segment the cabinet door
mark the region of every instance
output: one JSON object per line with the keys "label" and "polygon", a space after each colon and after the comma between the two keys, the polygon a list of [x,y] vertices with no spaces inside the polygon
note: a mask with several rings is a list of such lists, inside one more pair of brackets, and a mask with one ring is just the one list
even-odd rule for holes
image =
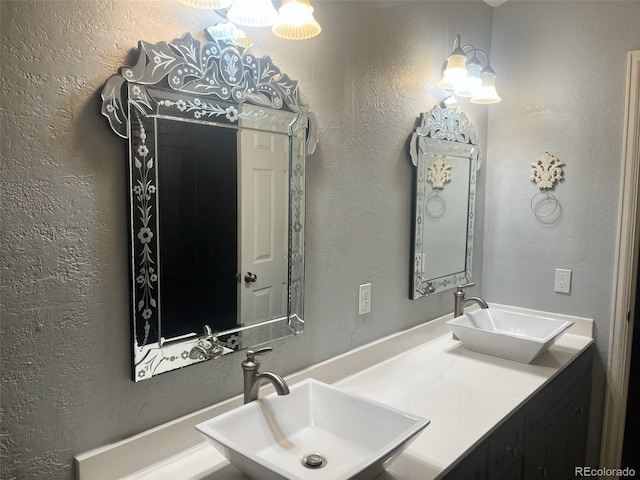
{"label": "cabinet door", "polygon": [[585,461],[587,438],[588,432],[591,389],[591,384],[587,384],[577,395],[571,404],[571,408],[568,414],[568,435],[569,441],[567,447],[567,463],[565,473],[563,477],[569,479],[575,479],[575,467],[584,465]]}
{"label": "cabinet door", "polygon": [[[575,465],[574,457],[584,456],[585,446],[585,439],[576,437],[572,425],[580,407],[571,400],[561,412],[554,417],[540,436],[529,446],[524,455],[524,478],[528,480],[539,479],[572,479]],[[573,458],[570,453],[574,449],[576,453]]]}
{"label": "cabinet door", "polygon": [[537,441],[533,443],[525,453],[523,461],[523,480],[541,480],[551,478],[548,476],[550,469],[548,459],[548,442],[543,441],[543,437],[539,437]]}
{"label": "cabinet door", "polygon": [[483,443],[478,447],[466,458],[449,473],[445,476],[446,480],[487,480],[487,444]]}
{"label": "cabinet door", "polygon": [[537,480],[552,479],[552,460],[551,451],[553,443],[553,426],[548,426],[540,436],[534,441],[524,453],[523,464],[523,480]]}
{"label": "cabinet door", "polygon": [[570,402],[575,396],[575,391],[591,381],[591,371],[593,351],[591,347],[572,363],[533,398],[526,406],[525,425],[525,449],[537,439],[539,435],[549,427],[558,416],[562,415]]}
{"label": "cabinet door", "polygon": [[523,441],[524,419],[523,412],[519,411],[513,416],[492,435],[488,441],[489,447],[489,453],[488,474],[490,479],[500,479],[504,478],[511,472],[519,472],[520,468],[523,449]]}

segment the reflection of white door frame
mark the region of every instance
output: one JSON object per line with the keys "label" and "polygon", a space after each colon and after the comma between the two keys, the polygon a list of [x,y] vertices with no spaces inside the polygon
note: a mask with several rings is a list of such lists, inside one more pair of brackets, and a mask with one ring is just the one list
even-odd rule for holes
{"label": "reflection of white door frame", "polygon": [[[240,270],[238,323],[246,325],[278,317],[286,317],[288,298],[287,282],[288,274],[288,257],[289,139],[287,135],[249,130],[239,130],[238,136],[239,174],[239,203],[241,214],[241,234],[239,238],[239,248]],[[256,280],[252,282],[245,281],[245,277],[249,272],[255,276]]]}
{"label": "reflection of white door frame", "polygon": [[634,319],[634,311],[637,281],[638,251],[640,240],[640,200],[639,196],[640,182],[640,50],[629,52],[628,59],[626,101],[624,126],[623,157],[621,176],[621,189],[619,201],[619,217],[613,297],[613,308],[609,344],[609,355],[607,365],[607,384],[600,461],[602,467],[615,468],[620,467],[624,437]]}

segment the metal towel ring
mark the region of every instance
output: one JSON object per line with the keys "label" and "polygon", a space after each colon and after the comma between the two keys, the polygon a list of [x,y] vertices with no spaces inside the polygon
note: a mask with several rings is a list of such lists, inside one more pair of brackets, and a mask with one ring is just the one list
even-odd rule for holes
{"label": "metal towel ring", "polygon": [[[428,215],[433,218],[438,218],[444,215],[446,208],[446,204],[443,198],[438,195],[441,192],[437,191],[433,191],[427,196],[425,204]],[[441,208],[430,208],[434,206],[438,206]]]}
{"label": "metal towel ring", "polygon": [[[535,216],[541,218],[548,217],[554,214],[558,207],[558,201],[554,194],[550,192],[546,191],[540,191],[533,196],[531,200],[530,205],[531,209]],[[538,213],[541,205],[546,201],[553,201],[553,209],[549,213],[543,214]],[[536,198],[542,195],[546,195],[546,199],[540,200],[536,202]]]}

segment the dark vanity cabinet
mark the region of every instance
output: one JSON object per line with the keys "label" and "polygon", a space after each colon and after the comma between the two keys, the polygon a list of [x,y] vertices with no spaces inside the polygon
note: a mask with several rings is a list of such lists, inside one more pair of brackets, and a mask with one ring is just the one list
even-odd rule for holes
{"label": "dark vanity cabinet", "polygon": [[503,480],[574,479],[574,467],[585,465],[591,386],[593,346],[584,352],[562,372],[514,413],[451,471],[444,477],[448,480],[480,480],[484,479]]}

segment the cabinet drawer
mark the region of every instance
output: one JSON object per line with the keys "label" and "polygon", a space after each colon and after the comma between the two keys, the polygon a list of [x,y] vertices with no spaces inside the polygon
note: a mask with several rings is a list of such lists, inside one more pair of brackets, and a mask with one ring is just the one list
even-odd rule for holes
{"label": "cabinet drawer", "polygon": [[500,479],[506,476],[509,472],[518,471],[521,461],[524,443],[523,438],[523,430],[524,416],[522,411],[519,411],[514,415],[491,436],[488,442],[489,446],[488,475],[490,479]]}

